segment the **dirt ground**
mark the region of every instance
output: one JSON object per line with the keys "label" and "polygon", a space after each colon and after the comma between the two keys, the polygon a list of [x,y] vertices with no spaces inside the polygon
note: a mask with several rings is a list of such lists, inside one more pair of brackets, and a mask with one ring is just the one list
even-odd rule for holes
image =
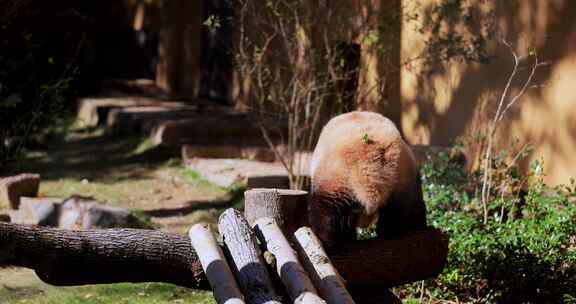
{"label": "dirt ground", "polygon": [[[179,233],[185,233],[193,223],[200,221],[215,222],[221,211],[235,202],[229,190],[211,184],[186,172],[181,163],[177,151],[162,149],[141,138],[132,138],[108,136],[97,130],[86,131],[76,130],[61,138],[54,139],[46,145],[28,152],[26,158],[5,168],[1,174],[7,174],[27,172],[39,173],[41,177],[40,195],[44,196],[64,198],[74,194],[90,196],[113,205],[142,211],[161,230]],[[44,284],[37,279],[33,271],[25,269],[0,269],[0,292],[21,293],[42,292]],[[0,207],[0,214],[7,211]]]}
{"label": "dirt ground", "polygon": [[183,232],[173,228],[176,222],[187,222],[193,213],[204,213],[223,208],[231,199],[228,190],[187,174],[181,162],[177,151],[156,147],[149,143],[147,139],[103,135],[99,132],[74,131],[70,133],[63,139],[55,139],[45,146],[39,147],[27,153],[27,157],[9,166],[6,170],[7,174],[29,172],[41,174],[40,196],[65,198],[72,195],[89,196],[112,205],[141,211],[151,216],[151,220],[159,225],[159,229],[178,232]]}

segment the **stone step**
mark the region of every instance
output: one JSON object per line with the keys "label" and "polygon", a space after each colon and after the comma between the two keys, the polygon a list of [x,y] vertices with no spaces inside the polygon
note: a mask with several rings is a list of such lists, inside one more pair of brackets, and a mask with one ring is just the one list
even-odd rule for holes
{"label": "stone step", "polygon": [[[222,187],[229,187],[235,185],[247,185],[252,188],[257,187],[265,187],[288,188],[288,173],[284,166],[279,161],[271,162],[243,159],[239,158],[235,159],[229,157],[221,158],[209,158],[194,157],[185,159],[186,167],[195,171],[211,182]],[[307,176],[311,154],[307,152],[305,153],[300,153],[302,164],[301,168],[295,170],[294,174]]]}
{"label": "stone step", "polygon": [[102,88],[101,92],[107,95],[114,96],[125,96],[127,95],[136,96],[159,97],[168,95],[166,91],[161,88],[157,86],[156,81],[149,79],[106,79],[102,81]]}
{"label": "stone step", "polygon": [[[247,145],[266,146],[266,142],[262,137],[261,131],[247,114],[237,111],[232,108],[214,104],[203,100],[199,100],[192,102],[186,102],[145,97],[88,97],[78,99],[78,119],[84,122],[87,127],[105,126],[107,133],[114,133],[135,134],[149,136],[154,143],[166,146],[179,146],[183,144],[218,144]],[[279,131],[270,136],[277,141]],[[274,121],[275,125],[282,126],[280,122]]]}
{"label": "stone step", "polygon": [[[216,144],[247,145],[266,146],[266,142],[262,136],[261,130],[253,123],[253,119],[243,113],[216,113],[201,115],[191,118],[172,121],[166,121],[152,129],[150,137],[154,143],[171,146],[178,146],[186,144]],[[276,142],[279,136],[276,132],[271,136]]]}
{"label": "stone step", "polygon": [[192,144],[185,144],[182,148],[182,157],[185,163],[195,158],[221,158],[243,159],[267,162],[272,162],[276,161],[276,157],[273,151],[267,146],[230,145],[224,144],[220,145],[210,144],[212,145]]}
{"label": "stone step", "polygon": [[0,209],[4,208],[11,209],[18,209],[20,204],[20,198],[24,196],[32,197],[37,196],[39,188],[40,178],[40,174],[24,173],[18,175],[6,177],[0,179]]}
{"label": "stone step", "polygon": [[99,125],[106,125],[109,112],[114,109],[119,109],[131,107],[141,107],[154,106],[158,107],[175,108],[190,107],[191,105],[182,101],[170,100],[164,100],[156,98],[144,97],[137,97],[91,97],[79,98],[77,101],[77,109],[78,107],[77,117],[86,127],[95,127]]}
{"label": "stone step", "polygon": [[136,107],[114,108],[109,110],[106,121],[106,130],[110,133],[130,133],[147,134],[153,129],[164,122],[169,121],[187,118],[198,115],[197,111],[197,107],[193,106],[170,107],[162,106],[134,106]]}

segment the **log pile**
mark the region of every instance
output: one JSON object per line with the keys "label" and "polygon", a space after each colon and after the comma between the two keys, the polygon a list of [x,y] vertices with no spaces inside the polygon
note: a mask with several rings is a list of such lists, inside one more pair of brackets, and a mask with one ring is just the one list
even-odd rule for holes
{"label": "log pile", "polygon": [[448,240],[439,230],[431,228],[410,232],[398,240],[375,239],[349,242],[342,251],[326,254],[320,243],[306,224],[304,213],[307,193],[300,191],[268,189],[255,189],[246,192],[245,217],[235,209],[226,210],[220,218],[218,228],[224,244],[219,243],[208,225],[199,223],[190,229],[189,237],[149,230],[121,229],[74,231],[0,223],[0,267],[8,265],[32,268],[45,283],[63,286],[124,282],[166,282],[199,289],[212,289],[218,303],[399,303],[399,301],[387,288],[436,276],[442,271],[447,256]]}

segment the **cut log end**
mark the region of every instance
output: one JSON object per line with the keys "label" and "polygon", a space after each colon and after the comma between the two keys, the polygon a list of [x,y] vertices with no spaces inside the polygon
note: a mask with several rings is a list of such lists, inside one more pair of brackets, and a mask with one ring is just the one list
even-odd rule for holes
{"label": "cut log end", "polygon": [[307,225],[308,194],[307,191],[286,189],[274,189],[258,188],[245,191],[245,215],[248,222],[251,226],[255,226],[255,221],[260,218],[267,217],[274,219],[287,237],[292,238],[293,233],[300,227]]}

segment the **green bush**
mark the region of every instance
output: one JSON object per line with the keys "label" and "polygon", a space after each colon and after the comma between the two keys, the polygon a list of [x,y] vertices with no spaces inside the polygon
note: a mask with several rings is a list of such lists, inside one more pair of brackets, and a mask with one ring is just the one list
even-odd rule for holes
{"label": "green bush", "polygon": [[30,143],[41,141],[42,137],[61,125],[64,120],[65,111],[70,109],[70,100],[75,92],[74,88],[79,75],[78,62],[85,39],[84,33],[80,31],[59,32],[48,27],[45,31],[38,31],[38,20],[48,20],[56,18],[68,18],[67,21],[82,20],[83,16],[72,8],[51,3],[25,0],[27,1],[8,1],[0,2],[0,36],[4,39],[0,39],[0,121],[0,165],[19,156]]}
{"label": "green bush", "polygon": [[[547,188],[542,179],[542,163],[534,163],[525,188],[519,195],[499,196],[490,203],[490,218],[488,224],[483,224],[483,215],[478,192],[479,184],[475,174],[467,174],[462,165],[451,161],[449,155],[440,153],[436,158],[429,157],[422,170],[424,196],[427,202],[429,221],[432,225],[445,231],[450,237],[449,257],[444,272],[436,279],[425,282],[425,294],[429,297],[456,300],[460,302],[515,303],[573,303],[576,296],[576,206],[573,200],[576,193],[576,181],[568,186],[560,186],[553,189]],[[399,291],[406,297],[421,297],[421,284],[417,283]]]}

